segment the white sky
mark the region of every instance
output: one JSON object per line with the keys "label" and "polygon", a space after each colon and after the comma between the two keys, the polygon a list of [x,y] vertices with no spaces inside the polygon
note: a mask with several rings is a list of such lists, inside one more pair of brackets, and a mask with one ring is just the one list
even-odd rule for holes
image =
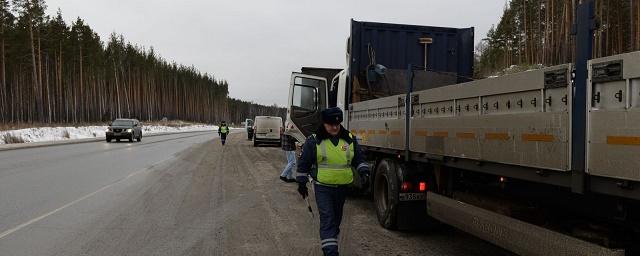
{"label": "white sky", "polygon": [[485,37],[490,26],[498,22],[506,0],[374,0],[366,1],[332,0],[319,1],[297,0],[146,0],[47,0],[48,14],[54,15],[59,7],[68,24],[79,16],[87,22],[104,40],[114,31],[132,43],[146,47],[153,46],[158,53],[165,58],[188,66],[193,65],[202,72],[206,72],[229,82],[230,97],[264,104],[285,106],[290,73],[298,70],[303,66],[339,68],[345,67],[345,47],[350,27],[350,19],[365,21],[454,27],[475,27],[476,42]]}

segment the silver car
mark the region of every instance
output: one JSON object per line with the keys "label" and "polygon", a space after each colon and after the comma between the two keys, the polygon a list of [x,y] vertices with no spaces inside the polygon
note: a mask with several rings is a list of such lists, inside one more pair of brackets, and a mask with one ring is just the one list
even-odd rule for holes
{"label": "silver car", "polygon": [[106,131],[106,141],[110,142],[114,139],[119,142],[122,139],[127,139],[132,143],[134,139],[140,142],[142,138],[142,124],[136,119],[115,119],[109,126]]}

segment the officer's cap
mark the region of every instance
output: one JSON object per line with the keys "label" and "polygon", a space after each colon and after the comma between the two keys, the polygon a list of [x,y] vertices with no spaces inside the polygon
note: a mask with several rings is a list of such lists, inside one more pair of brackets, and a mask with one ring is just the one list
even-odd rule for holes
{"label": "officer's cap", "polygon": [[322,111],[322,119],[323,123],[334,124],[340,124],[343,120],[343,113],[341,109],[337,107],[331,107],[333,108],[328,108]]}

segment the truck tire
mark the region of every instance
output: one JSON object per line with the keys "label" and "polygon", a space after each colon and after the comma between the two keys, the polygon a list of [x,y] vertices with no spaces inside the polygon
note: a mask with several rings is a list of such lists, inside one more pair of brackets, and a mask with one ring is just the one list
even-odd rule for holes
{"label": "truck tire", "polygon": [[397,229],[397,215],[398,217],[397,209],[399,200],[398,196],[399,186],[396,172],[397,168],[395,161],[388,159],[384,159],[378,164],[375,175],[374,182],[373,193],[377,216],[380,225],[387,229],[393,230]]}

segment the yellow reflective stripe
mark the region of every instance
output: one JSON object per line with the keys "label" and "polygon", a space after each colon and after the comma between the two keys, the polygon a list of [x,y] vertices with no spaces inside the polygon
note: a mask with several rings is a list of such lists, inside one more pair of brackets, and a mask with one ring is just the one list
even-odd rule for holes
{"label": "yellow reflective stripe", "polygon": [[639,146],[640,144],[640,137],[630,136],[607,136],[607,144],[612,145],[620,145],[635,146]]}

